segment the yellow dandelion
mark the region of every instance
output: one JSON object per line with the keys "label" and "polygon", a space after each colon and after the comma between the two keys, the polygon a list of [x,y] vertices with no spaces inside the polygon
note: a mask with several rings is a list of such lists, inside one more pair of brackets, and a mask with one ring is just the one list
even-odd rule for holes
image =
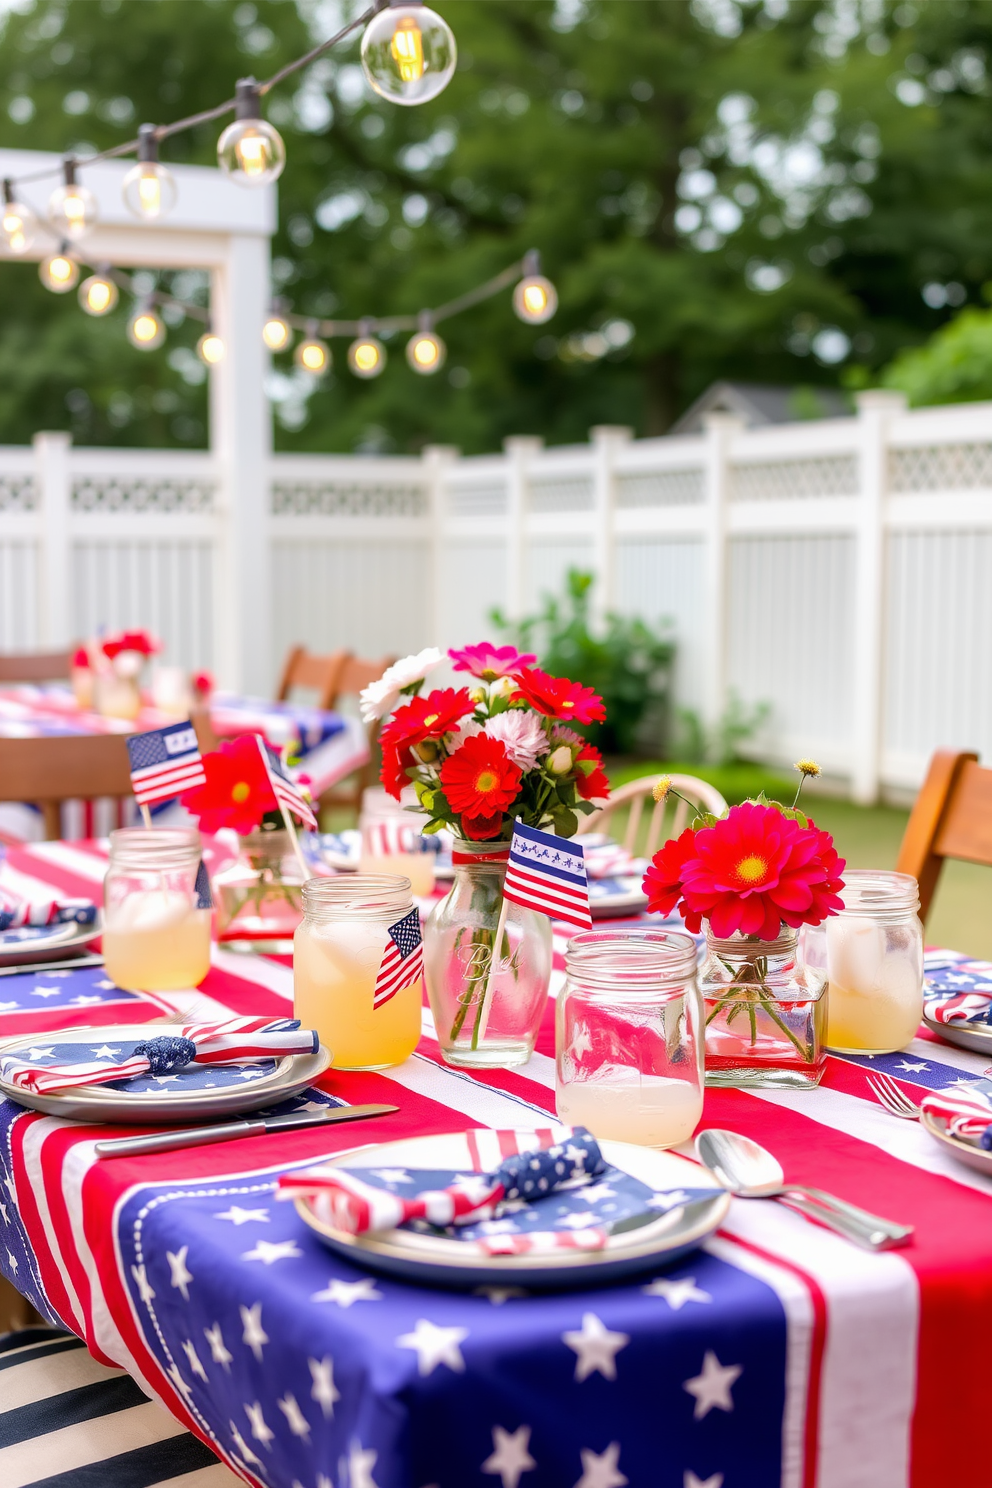
{"label": "yellow dandelion", "polygon": [[803,758],[795,762],[794,768],[805,777],[818,777],[821,773],[821,768],[817,762],[810,758]]}
{"label": "yellow dandelion", "polygon": [[657,781],[652,790],[652,795],[655,802],[662,803],[667,799],[673,788],[673,783],[670,776],[664,774]]}

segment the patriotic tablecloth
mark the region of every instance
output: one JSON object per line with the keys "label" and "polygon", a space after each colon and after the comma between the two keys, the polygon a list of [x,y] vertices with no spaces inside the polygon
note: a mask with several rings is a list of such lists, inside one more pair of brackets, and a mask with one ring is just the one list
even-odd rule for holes
{"label": "patriotic tablecloth", "polygon": [[[554,1114],[551,1016],[525,1069],[474,1076],[443,1066],[426,1007],[422,1043],[407,1064],[383,1074],[329,1075],[321,1084],[336,1099],[398,1103],[400,1113],[336,1133],[306,1131],[138,1159],[94,1160],[97,1131],[0,1106],[4,1195],[0,1208],[0,1264],[43,1312],[81,1333],[98,1357],[124,1366],[249,1481],[277,1488],[750,1488],[947,1488],[992,1482],[986,1427],[988,1337],[992,1336],[992,1181],[956,1163],[916,1124],[889,1117],[866,1088],[870,1068],[885,1068],[911,1097],[982,1078],[986,1060],[921,1035],[901,1054],[874,1059],[830,1057],[823,1085],[815,1093],[708,1091],[704,1122],[754,1135],[780,1158],[790,1179],[818,1185],[917,1228],[912,1246],[894,1253],[868,1255],[775,1203],[735,1201],[723,1229],[689,1259],[626,1285],[538,1298],[497,1290],[466,1296],[367,1276],[326,1250],[273,1191],[277,1175],[349,1146],[421,1133],[487,1129],[544,1129]],[[155,1005],[116,989],[98,969],[69,973],[0,978],[0,1033],[153,1018]],[[293,992],[290,963],[217,950],[203,988],[177,999],[199,1013],[285,1014]],[[69,894],[96,891],[105,865],[99,844],[46,843],[12,851],[13,867]],[[943,974],[966,978],[975,971],[949,955]],[[565,936],[556,936],[558,990]]]}

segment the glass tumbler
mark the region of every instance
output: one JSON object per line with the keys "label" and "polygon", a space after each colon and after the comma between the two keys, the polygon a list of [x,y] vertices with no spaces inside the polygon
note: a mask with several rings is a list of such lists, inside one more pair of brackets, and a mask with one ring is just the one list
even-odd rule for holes
{"label": "glass tumbler", "polygon": [[703,1112],[702,1005],[696,977],[696,948],[686,934],[635,928],[580,933],[569,942],[566,955],[566,984],[558,998],[556,1013],[556,1101],[559,1117],[568,1124],[584,1126],[596,1136],[664,1149],[689,1140]]}
{"label": "glass tumbler", "polygon": [[209,970],[212,912],[206,874],[201,865],[201,838],[197,829],[123,828],[110,834],[110,859],[104,887],[104,928],[102,942],[107,976],[120,987],[133,990],[176,991],[198,986]]}

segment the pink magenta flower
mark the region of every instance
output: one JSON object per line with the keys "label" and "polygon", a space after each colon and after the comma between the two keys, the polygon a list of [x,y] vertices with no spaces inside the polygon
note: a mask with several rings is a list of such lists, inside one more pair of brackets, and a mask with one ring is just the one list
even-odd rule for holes
{"label": "pink magenta flower", "polygon": [[536,715],[531,712],[513,709],[489,719],[485,726],[486,735],[501,742],[512,762],[525,772],[533,769],[539,759],[549,752],[549,740]]}
{"label": "pink magenta flower", "polygon": [[456,671],[467,671],[489,683],[501,677],[514,675],[519,668],[533,664],[537,659],[535,655],[527,653],[520,654],[513,646],[494,647],[491,643],[485,642],[464,647],[460,650],[450,649],[448,653]]}

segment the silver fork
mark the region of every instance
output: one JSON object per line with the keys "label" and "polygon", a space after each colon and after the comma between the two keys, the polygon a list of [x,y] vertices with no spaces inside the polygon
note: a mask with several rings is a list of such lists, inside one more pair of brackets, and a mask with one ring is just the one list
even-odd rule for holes
{"label": "silver fork", "polygon": [[889,1113],[899,1118],[916,1121],[920,1119],[920,1108],[909,1098],[892,1077],[881,1071],[868,1075],[867,1082],[880,1103]]}

